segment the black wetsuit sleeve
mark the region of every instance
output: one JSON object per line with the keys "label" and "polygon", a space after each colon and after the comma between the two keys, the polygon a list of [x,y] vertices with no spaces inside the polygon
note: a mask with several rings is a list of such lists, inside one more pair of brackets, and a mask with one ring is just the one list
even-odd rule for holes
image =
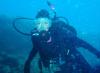
{"label": "black wetsuit sleeve", "polygon": [[74,44],[78,47],[82,47],[88,50],[94,54],[97,55],[98,51],[95,49],[97,48],[95,48],[91,45],[85,41],[81,39],[77,38],[75,40],[76,44]]}
{"label": "black wetsuit sleeve", "polygon": [[36,46],[38,46],[36,42],[36,37],[32,36],[32,39],[33,47],[28,57],[28,58],[25,63],[24,69],[24,73],[30,73],[31,66],[30,68],[30,66],[33,59],[38,51],[38,47]]}
{"label": "black wetsuit sleeve", "polygon": [[[39,46],[38,45],[39,37],[37,35],[33,35],[33,33],[31,38],[33,46],[32,50],[29,55],[28,59],[31,59],[29,60],[33,59],[33,58],[36,54],[38,50]],[[35,32],[34,34],[36,34]]]}

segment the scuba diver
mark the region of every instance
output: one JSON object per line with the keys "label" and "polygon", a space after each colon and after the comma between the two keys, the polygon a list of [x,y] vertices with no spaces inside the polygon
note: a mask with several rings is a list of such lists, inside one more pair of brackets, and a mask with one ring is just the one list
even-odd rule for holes
{"label": "scuba diver", "polygon": [[100,58],[100,52],[98,51],[93,47],[89,44],[83,40],[77,37],[77,33],[75,29],[71,26],[67,24],[63,21],[55,17],[52,19],[49,14],[47,10],[43,9],[37,13],[36,18],[34,21],[34,25],[35,23],[36,25],[34,29],[31,33],[32,40],[33,46],[32,51],[30,53],[28,58],[25,63],[24,69],[24,73],[30,73],[30,66],[32,61],[38,52],[40,56],[40,58],[38,64],[40,69],[40,73],[44,73],[42,71],[43,67],[47,69],[48,69],[49,73],[92,73],[92,69],[90,65],[88,63],[83,57],[77,50],[80,47],[82,47],[88,50],[94,54],[99,58]]}

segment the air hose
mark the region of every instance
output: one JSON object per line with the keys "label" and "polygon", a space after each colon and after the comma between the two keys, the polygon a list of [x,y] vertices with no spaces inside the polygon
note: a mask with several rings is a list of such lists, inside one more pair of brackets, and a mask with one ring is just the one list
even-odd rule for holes
{"label": "air hose", "polygon": [[[50,8],[54,14],[53,18],[51,19],[54,20],[63,20],[67,25],[68,23],[68,19],[64,17],[61,16],[57,17],[57,16],[54,5],[49,1],[47,0],[47,4]],[[18,17],[20,18],[16,18],[12,21],[14,22],[12,23],[15,30],[20,33],[27,36],[31,36],[31,30],[30,33],[23,32],[19,29],[18,28],[16,22],[23,19],[32,20],[33,21],[35,19],[30,18]]]}

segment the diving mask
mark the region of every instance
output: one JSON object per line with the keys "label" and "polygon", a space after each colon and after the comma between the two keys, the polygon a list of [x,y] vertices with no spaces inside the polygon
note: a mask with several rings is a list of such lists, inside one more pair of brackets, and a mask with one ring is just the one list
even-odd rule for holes
{"label": "diving mask", "polygon": [[51,26],[51,20],[47,18],[36,18],[38,19],[34,20],[35,26],[36,24],[36,28],[39,32],[42,31],[48,31],[48,30]]}

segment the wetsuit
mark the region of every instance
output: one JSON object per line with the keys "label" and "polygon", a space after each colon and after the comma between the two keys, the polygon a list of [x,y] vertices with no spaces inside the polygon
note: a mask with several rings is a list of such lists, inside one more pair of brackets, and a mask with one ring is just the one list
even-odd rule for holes
{"label": "wetsuit", "polygon": [[57,24],[53,23],[53,26],[48,30],[50,31],[45,31],[39,32],[36,30],[35,29],[32,33],[32,36],[33,48],[29,55],[29,56],[26,62],[25,61],[24,73],[30,73],[30,66],[31,62],[38,51],[40,56],[39,66],[42,70],[41,62],[42,63],[44,67],[49,68],[50,68],[50,64],[53,64],[51,63],[58,65],[60,69],[56,71],[53,72],[56,73],[89,73],[91,68],[89,65],[77,50],[77,48],[82,47],[87,49],[95,54],[97,53],[96,49],[91,46],[91,45],[80,39],[76,36],[75,36],[69,31],[65,31],[65,29],[61,26],[64,25],[59,23]]}

